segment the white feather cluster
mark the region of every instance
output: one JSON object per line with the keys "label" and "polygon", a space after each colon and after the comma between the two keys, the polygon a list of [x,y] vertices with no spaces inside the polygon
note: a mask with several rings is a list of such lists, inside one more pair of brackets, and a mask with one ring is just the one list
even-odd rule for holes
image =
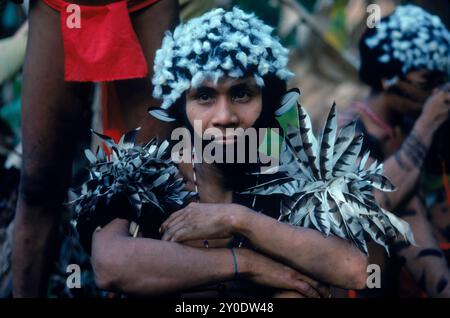
{"label": "white feather cluster", "polygon": [[430,14],[419,7],[412,5],[400,6],[387,18],[379,23],[376,34],[372,37],[366,39],[366,44],[370,49],[381,48],[383,54],[379,58],[379,62],[384,63],[389,63],[395,61],[401,62],[402,68],[402,72],[405,74],[414,69],[424,69],[432,71],[441,71],[446,73],[450,73],[450,33],[438,17]]}
{"label": "white feather cluster", "polygon": [[210,80],[216,83],[223,76],[238,78],[249,75],[253,76],[260,87],[264,86],[263,76],[269,73],[273,73],[282,80],[286,80],[295,75],[286,68],[288,60],[288,50],[281,45],[277,38],[271,35],[273,28],[265,24],[253,14],[248,14],[236,7],[229,11],[220,8],[212,10],[199,17],[177,27],[173,33],[167,31],[163,39],[162,46],[156,53],[154,65],[154,76],[152,80],[154,86],[153,97],[163,100],[162,108],[167,109],[187,90],[191,87],[198,87],[204,80]]}
{"label": "white feather cluster", "polygon": [[[289,126],[281,148],[280,165],[272,168],[275,173],[270,180],[247,189],[244,193],[260,195],[282,195],[279,220],[298,226],[313,228],[327,235],[333,235],[353,242],[362,251],[368,255],[367,241],[372,240],[385,248],[388,253],[390,244],[400,235],[412,244],[416,244],[409,224],[379,206],[373,194],[374,189],[385,192],[394,192],[395,188],[383,174],[383,165],[375,162],[368,166],[369,152],[362,153],[363,136],[355,133],[356,121],[337,132],[336,105],[332,106],[320,139],[314,135],[310,117],[302,107],[298,106],[299,120],[296,127]],[[264,173],[271,173],[270,169]]]}
{"label": "white feather cluster", "polygon": [[[179,209],[196,194],[184,190],[184,180],[180,178],[178,169],[170,159],[169,142],[165,141],[159,144],[154,139],[144,145],[135,145],[135,139],[140,128],[137,128],[123,135],[119,143],[115,143],[111,137],[94,132],[110,149],[110,153],[99,147],[95,155],[90,149],[85,149],[85,154],[90,163],[89,169],[90,177],[82,186],[79,194],[76,199],[70,202],[74,207],[77,222],[100,222],[102,226],[116,217],[125,217],[136,222],[140,220],[143,204],[167,214]],[[121,196],[127,198],[132,208],[127,211],[123,211],[123,215],[119,216],[107,209],[98,209],[104,202],[108,207],[113,199]]]}

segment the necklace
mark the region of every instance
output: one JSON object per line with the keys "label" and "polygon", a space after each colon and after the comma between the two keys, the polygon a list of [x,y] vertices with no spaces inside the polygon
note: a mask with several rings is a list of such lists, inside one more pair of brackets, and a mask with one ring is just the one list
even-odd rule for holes
{"label": "necklace", "polygon": [[355,107],[361,112],[368,116],[371,121],[375,123],[378,127],[382,128],[387,134],[391,143],[393,143],[397,149],[400,145],[395,135],[394,130],[392,127],[376,114],[366,103],[360,102],[358,102],[358,101],[353,103],[354,107]]}

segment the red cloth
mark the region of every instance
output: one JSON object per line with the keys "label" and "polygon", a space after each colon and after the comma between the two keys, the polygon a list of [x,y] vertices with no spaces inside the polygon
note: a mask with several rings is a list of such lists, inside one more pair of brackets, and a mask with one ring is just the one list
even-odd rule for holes
{"label": "red cloth", "polygon": [[[126,1],[121,1],[99,6],[76,5],[68,8],[71,4],[62,0],[43,0],[46,4],[60,12],[61,20],[61,27],[64,45],[65,65],[65,81],[79,81],[100,82],[145,77],[148,73],[148,67],[140,44],[131,23],[129,12],[136,11],[157,1],[158,0],[135,1],[128,6]],[[74,26],[75,12],[79,12],[80,22],[79,27]]]}

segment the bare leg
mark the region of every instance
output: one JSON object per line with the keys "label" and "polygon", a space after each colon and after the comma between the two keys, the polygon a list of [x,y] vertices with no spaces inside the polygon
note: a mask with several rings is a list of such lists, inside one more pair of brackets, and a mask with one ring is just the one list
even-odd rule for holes
{"label": "bare leg", "polygon": [[19,199],[15,219],[14,244],[12,259],[13,283],[13,292],[16,297],[33,297],[45,295],[49,270],[54,258],[56,232],[60,218],[61,204],[65,197],[71,174],[72,154],[82,113],[79,104],[79,99],[81,86],[64,82],[64,70],[63,45],[60,30],[59,14],[45,5],[42,1],[35,1],[30,11],[30,29],[23,76],[22,122],[23,146],[23,158]]}
{"label": "bare leg", "polygon": [[116,82],[116,87],[122,110],[127,131],[141,125],[142,129],[138,137],[138,142],[144,142],[156,136],[160,138],[168,138],[173,128],[171,124],[161,122],[149,115],[147,111],[150,106],[156,106],[161,103],[152,97],[152,90],[151,79],[153,75],[153,63],[156,50],[161,46],[161,42],[165,31],[172,29],[178,22],[178,1],[174,0],[159,1],[149,7],[134,13],[131,16],[134,28],[138,36],[144,52],[149,69],[149,76],[144,79],[136,79]]}

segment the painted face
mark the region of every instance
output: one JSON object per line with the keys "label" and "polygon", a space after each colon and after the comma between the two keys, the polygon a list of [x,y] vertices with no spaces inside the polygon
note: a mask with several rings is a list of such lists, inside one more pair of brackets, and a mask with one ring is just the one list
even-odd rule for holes
{"label": "painted face", "polygon": [[[227,128],[235,129],[240,128],[244,129],[251,128],[260,115],[262,110],[262,101],[261,88],[257,86],[255,80],[250,77],[237,79],[229,78],[225,78],[216,84],[209,82],[205,82],[197,88],[190,89],[187,94],[186,101],[186,113],[190,124],[194,127],[196,135],[203,136],[206,130],[206,135],[213,137],[217,142],[227,144],[234,142],[234,135],[227,134]],[[197,131],[194,121],[201,121],[201,131]],[[209,134],[207,129],[214,128],[209,130],[217,132]],[[220,130],[221,134],[217,134]]]}
{"label": "painted face", "polygon": [[431,72],[424,70],[410,71],[407,75],[399,79],[395,85],[387,89],[395,95],[396,95],[396,110],[400,113],[411,115],[420,113],[425,102],[435,88],[445,83],[446,79],[443,73],[435,72]]}

